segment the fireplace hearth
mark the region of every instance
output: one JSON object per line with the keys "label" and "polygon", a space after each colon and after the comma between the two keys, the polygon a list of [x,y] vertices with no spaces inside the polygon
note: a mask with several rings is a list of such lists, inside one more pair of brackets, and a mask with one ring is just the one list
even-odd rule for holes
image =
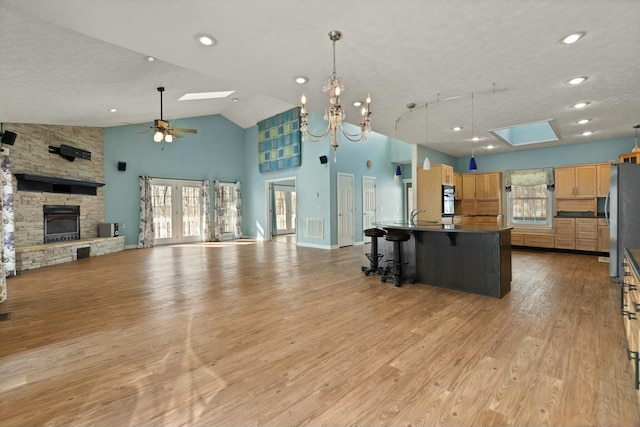
{"label": "fireplace hearth", "polygon": [[80,240],[80,206],[56,205],[46,205],[43,207],[44,217],[44,243],[50,243],[54,242]]}

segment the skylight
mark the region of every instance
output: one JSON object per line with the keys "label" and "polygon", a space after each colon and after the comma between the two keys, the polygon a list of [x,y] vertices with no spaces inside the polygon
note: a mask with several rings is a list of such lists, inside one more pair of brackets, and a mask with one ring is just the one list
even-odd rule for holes
{"label": "skylight", "polygon": [[187,93],[180,98],[179,97],[179,101],[192,100],[212,99],[223,98],[229,96],[236,91],[220,91],[218,92],[209,92],[191,93]]}
{"label": "skylight", "polygon": [[558,141],[559,137],[553,126],[552,120],[538,122],[499,129],[490,130],[491,133],[513,146],[532,144],[547,142]]}

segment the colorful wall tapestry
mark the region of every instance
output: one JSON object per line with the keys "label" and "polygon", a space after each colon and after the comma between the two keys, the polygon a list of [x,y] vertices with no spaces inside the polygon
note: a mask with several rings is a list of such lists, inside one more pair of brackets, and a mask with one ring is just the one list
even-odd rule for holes
{"label": "colorful wall tapestry", "polygon": [[265,120],[258,123],[258,143],[259,145],[258,156],[259,172],[269,172],[298,167],[301,165],[301,135],[299,127],[300,119],[300,107],[295,108]]}

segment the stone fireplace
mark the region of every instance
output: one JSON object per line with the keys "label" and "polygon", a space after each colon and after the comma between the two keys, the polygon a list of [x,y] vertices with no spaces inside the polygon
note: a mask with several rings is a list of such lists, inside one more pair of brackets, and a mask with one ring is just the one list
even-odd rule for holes
{"label": "stone fireplace", "polygon": [[[77,207],[78,238],[85,239],[98,238],[98,224],[104,221],[104,197],[102,188],[96,188],[95,195],[41,191],[37,188],[20,189],[16,175],[34,174],[41,177],[56,178],[62,181],[66,180],[99,183],[104,181],[103,128],[11,123],[3,123],[3,129],[10,130],[18,135],[15,145],[8,148],[13,178],[14,197],[15,239],[16,249],[63,241],[76,237],[65,233],[52,237],[62,239],[45,241],[45,206]],[[79,158],[70,161],[49,150],[50,146],[59,146],[64,144],[91,152],[91,160]],[[62,223],[54,224],[54,226],[65,225]]]}

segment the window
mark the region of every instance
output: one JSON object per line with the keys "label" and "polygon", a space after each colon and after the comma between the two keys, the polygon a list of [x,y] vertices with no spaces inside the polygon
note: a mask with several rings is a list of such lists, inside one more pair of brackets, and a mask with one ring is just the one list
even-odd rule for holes
{"label": "window", "polygon": [[505,175],[505,185],[507,192],[507,223],[519,229],[527,228],[552,229],[553,194],[548,188],[553,185],[553,171],[549,169],[533,169],[531,170],[507,171]]}
{"label": "window", "polygon": [[524,186],[512,186],[510,195],[511,201],[511,207],[510,212],[513,225],[547,225],[548,217],[547,210],[549,194],[545,184],[540,185],[526,187]]}

